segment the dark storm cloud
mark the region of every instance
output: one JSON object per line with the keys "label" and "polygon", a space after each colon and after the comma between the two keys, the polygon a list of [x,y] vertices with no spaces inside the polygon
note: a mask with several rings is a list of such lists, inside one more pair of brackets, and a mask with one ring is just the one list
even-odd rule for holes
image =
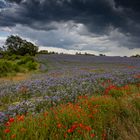
{"label": "dark storm cloud", "polygon": [[2,8],[6,7],[6,4],[4,2],[0,1],[0,8]]}
{"label": "dark storm cloud", "polygon": [[[7,0],[10,2],[16,2],[19,6],[23,8],[21,9],[27,12],[22,12],[16,7],[14,8],[18,10],[15,12],[19,12],[21,13],[20,15],[16,17],[16,22],[13,14],[9,16],[13,16],[13,20],[16,24],[17,22],[21,23],[20,16],[21,16],[26,19],[26,16],[30,18],[31,25],[34,21],[40,21],[44,22],[44,21],[48,22],[55,21],[62,21],[73,20],[76,22],[80,22],[85,24],[89,26],[90,30],[94,30],[96,29],[98,33],[100,30],[99,28],[102,30],[106,28],[108,25],[121,26],[122,22],[124,22],[124,18],[119,15],[120,13],[116,11],[114,11],[112,6],[110,2],[110,0],[64,0],[29,0],[25,1],[21,0]],[[25,24],[28,20],[24,20],[26,21]],[[99,25],[99,26],[98,28],[98,26],[95,25]]]}
{"label": "dark storm cloud", "polygon": [[135,11],[140,11],[140,7],[139,9],[140,5],[140,4],[139,0],[115,0],[116,6],[124,6],[122,7],[133,9]]}
{"label": "dark storm cloud", "polygon": [[49,27],[49,24],[53,21],[60,22],[64,22],[72,20],[76,23],[81,23],[85,25],[88,29],[89,31],[100,35],[107,34],[108,34],[110,27],[117,28],[119,29],[119,31],[127,35],[131,36],[130,40],[134,46],[127,45],[129,49],[135,47],[139,48],[140,41],[138,39],[140,35],[140,1],[138,0],[5,0],[8,2],[6,3],[11,3],[11,7],[6,10],[0,12],[0,26],[14,26],[17,24],[27,25],[29,27],[40,30],[48,30],[57,29],[51,25]]}
{"label": "dark storm cloud", "polygon": [[8,0],[6,1],[12,2],[19,3],[23,0]]}
{"label": "dark storm cloud", "polygon": [[0,0],[0,9],[2,9],[10,6],[9,3],[8,3],[4,0]]}

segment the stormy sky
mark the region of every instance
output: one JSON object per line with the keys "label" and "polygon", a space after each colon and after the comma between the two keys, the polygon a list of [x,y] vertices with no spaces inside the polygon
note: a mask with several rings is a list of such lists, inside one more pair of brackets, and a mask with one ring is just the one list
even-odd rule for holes
{"label": "stormy sky", "polygon": [[64,53],[87,52],[97,54],[102,53],[108,55],[118,55],[122,56],[127,55],[140,54],[140,0],[0,0],[0,47],[4,44],[5,39],[12,34],[18,35],[38,45],[42,49],[47,49],[53,51],[64,52]]}

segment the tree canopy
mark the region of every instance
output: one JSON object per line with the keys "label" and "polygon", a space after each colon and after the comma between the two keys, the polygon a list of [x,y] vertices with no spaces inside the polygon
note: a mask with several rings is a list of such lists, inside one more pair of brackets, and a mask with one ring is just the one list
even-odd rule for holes
{"label": "tree canopy", "polygon": [[4,50],[9,54],[24,55],[28,54],[33,56],[37,53],[38,49],[38,47],[32,43],[25,40],[24,40],[18,36],[16,36],[12,35],[8,37],[6,41],[4,46]]}

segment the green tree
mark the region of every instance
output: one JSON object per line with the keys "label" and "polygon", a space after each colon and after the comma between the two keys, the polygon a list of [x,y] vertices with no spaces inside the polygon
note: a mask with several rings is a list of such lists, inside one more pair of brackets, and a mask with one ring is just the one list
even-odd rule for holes
{"label": "green tree", "polygon": [[41,50],[40,49],[39,54],[49,54],[48,50]]}
{"label": "green tree", "polygon": [[34,44],[25,40],[24,40],[18,36],[16,36],[12,35],[8,37],[5,43],[5,46],[4,47],[7,53],[9,54],[24,55],[28,54],[33,56],[37,53],[38,49],[38,47],[34,45]]}

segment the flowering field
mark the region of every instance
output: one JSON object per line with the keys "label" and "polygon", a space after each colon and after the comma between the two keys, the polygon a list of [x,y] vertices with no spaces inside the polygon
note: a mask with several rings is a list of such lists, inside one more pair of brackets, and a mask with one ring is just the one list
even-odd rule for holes
{"label": "flowering field", "polygon": [[97,140],[140,140],[140,133],[139,135],[140,128],[140,58],[114,57],[108,57],[102,56],[102,57],[78,55],[77,56],[69,55],[38,55],[36,59],[40,64],[40,73],[33,74],[25,80],[17,81],[0,81],[0,140],[8,140],[12,139],[21,140],[33,140],[31,139],[40,140],[55,140],[53,139],[61,140],[65,139],[72,140],[88,140],[92,139]]}

